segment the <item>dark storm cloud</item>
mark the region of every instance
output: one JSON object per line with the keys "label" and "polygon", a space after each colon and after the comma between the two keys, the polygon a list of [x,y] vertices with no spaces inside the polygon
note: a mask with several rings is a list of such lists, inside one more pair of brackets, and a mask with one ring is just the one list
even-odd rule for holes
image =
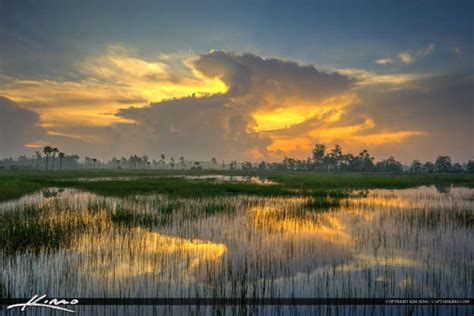
{"label": "dark storm cloud", "polygon": [[20,107],[14,102],[4,97],[0,97],[0,157],[13,156],[24,152],[25,150],[24,145],[30,143],[41,140],[46,134],[45,130],[38,126],[39,122],[39,118],[38,114]]}
{"label": "dark storm cloud", "polygon": [[257,124],[251,114],[259,110],[270,110],[280,105],[270,100],[282,101],[296,98],[300,100],[315,102],[348,90],[354,83],[353,79],[339,74],[322,72],[311,66],[302,66],[296,63],[274,59],[266,59],[250,54],[238,55],[221,51],[216,51],[200,56],[193,64],[196,70],[208,77],[220,77],[229,88],[226,93],[202,97],[190,97],[159,102],[144,108],[130,108],[121,110],[116,114],[120,117],[133,120],[136,124],[121,124],[116,130],[122,143],[136,137],[143,147],[142,151],[156,151],[162,150],[176,154],[181,153],[201,158],[208,158],[209,153],[226,158],[264,157],[268,154],[266,147],[272,143],[270,138],[252,128]]}

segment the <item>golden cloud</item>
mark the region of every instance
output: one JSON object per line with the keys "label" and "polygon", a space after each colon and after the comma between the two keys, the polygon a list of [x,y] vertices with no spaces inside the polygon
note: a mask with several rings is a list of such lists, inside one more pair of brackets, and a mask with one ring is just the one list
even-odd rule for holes
{"label": "golden cloud", "polygon": [[[288,155],[306,158],[315,142],[333,143],[341,139],[362,146],[398,142],[423,134],[418,131],[380,131],[373,118],[367,117],[358,123],[348,119],[348,113],[361,102],[357,88],[370,85],[402,85],[420,77],[413,74],[380,75],[358,69],[347,69],[332,73],[322,72],[311,66],[303,66],[290,61],[263,58],[250,54],[239,55],[218,51],[196,57],[188,55],[160,55],[152,62],[125,47],[116,45],[108,48],[103,55],[87,57],[77,64],[77,80],[30,80],[1,76],[0,94],[39,114],[41,125],[49,136],[95,144],[113,144],[119,146],[121,141],[130,145],[132,137],[141,139],[132,141],[135,147],[122,146],[129,149],[152,154],[157,147],[175,154],[190,150],[210,154],[219,147],[223,154],[236,155],[241,159],[270,159]],[[32,149],[45,143],[44,138],[26,145]],[[114,140],[107,138],[112,132]]]}
{"label": "golden cloud", "polygon": [[172,98],[178,98],[194,94],[198,96],[225,92],[227,88],[225,84],[217,78],[212,78],[199,75],[195,69],[189,69],[189,64],[183,65],[184,71],[178,81],[174,79],[173,69],[163,62],[151,62],[130,56],[130,51],[124,47],[115,45],[108,48],[104,55],[87,58],[78,65],[78,71],[84,77],[79,81],[57,80],[26,80],[2,76],[4,83],[0,88],[0,94],[14,101],[23,103],[25,107],[40,114],[42,126],[49,129],[75,125],[98,126],[108,126],[114,123],[126,123],[131,121],[113,115],[116,111],[129,105],[144,106],[151,102],[157,102]]}

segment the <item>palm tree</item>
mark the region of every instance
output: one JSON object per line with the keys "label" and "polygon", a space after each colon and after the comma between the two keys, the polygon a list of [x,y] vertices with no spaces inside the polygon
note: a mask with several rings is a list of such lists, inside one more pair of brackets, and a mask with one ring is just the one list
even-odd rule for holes
{"label": "palm tree", "polygon": [[182,170],[183,169],[185,168],[185,159],[182,155],[179,159]]}
{"label": "palm tree", "polygon": [[52,167],[53,172],[54,170],[55,165],[55,161],[56,153],[60,152],[59,151],[58,148],[54,147],[51,152],[52,152],[53,156]]}
{"label": "palm tree", "polygon": [[65,156],[66,155],[62,152],[59,152],[58,156],[59,160],[59,169],[62,170],[62,162]]}
{"label": "palm tree", "polygon": [[48,165],[49,155],[50,155],[52,151],[52,147],[50,146],[45,146],[43,149],[43,151],[46,157],[45,168],[46,171],[48,169]]}
{"label": "palm tree", "polygon": [[95,169],[97,160],[97,158],[92,158],[93,164],[93,169]]}
{"label": "palm tree", "polygon": [[174,169],[175,163],[175,161],[174,157],[171,157],[170,159],[170,163],[169,163],[172,169]]}

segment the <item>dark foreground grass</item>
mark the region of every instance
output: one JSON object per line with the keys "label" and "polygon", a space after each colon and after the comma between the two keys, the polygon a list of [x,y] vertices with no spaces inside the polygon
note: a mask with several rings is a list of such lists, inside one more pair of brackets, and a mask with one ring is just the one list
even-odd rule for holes
{"label": "dark foreground grass", "polygon": [[[86,190],[104,195],[119,196],[141,193],[161,193],[176,196],[186,197],[236,195],[243,194],[263,196],[315,195],[319,192],[343,192],[333,194],[344,194],[346,190],[360,189],[383,188],[392,189],[413,187],[423,185],[436,185],[440,187],[452,185],[459,186],[474,187],[474,174],[422,174],[418,175],[408,174],[365,173],[339,173],[341,174],[314,172],[253,172],[247,173],[240,171],[231,172],[227,171],[202,171],[198,172],[182,171],[163,171],[155,170],[133,171],[82,170],[54,172],[14,170],[16,171],[0,171],[0,201],[17,198],[23,195],[45,187],[72,187]],[[215,182],[208,180],[189,180],[168,176],[177,174],[189,174],[196,175],[215,174],[260,176],[275,181],[279,185],[260,185],[248,183],[237,183]],[[119,181],[79,182],[76,178],[115,177],[135,177],[129,181]]]}

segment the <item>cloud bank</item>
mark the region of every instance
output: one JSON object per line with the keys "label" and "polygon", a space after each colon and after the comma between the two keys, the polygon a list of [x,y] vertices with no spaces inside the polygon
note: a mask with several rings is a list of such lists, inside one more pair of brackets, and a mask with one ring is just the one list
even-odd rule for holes
{"label": "cloud bank", "polygon": [[[66,80],[30,80],[1,77],[0,95],[6,96],[18,103],[28,113],[15,120],[23,122],[17,126],[30,136],[17,137],[5,151],[15,153],[26,143],[39,146],[50,143],[67,151],[102,158],[134,154],[181,156],[194,159],[209,159],[214,156],[220,159],[278,160],[288,155],[306,159],[315,143],[339,144],[349,151],[355,152],[367,148],[375,153],[378,159],[393,155],[407,162],[411,159],[433,159],[434,155],[451,153],[455,159],[467,160],[474,154],[467,135],[472,135],[472,75],[454,74],[447,76],[433,76],[408,73],[387,73],[382,75],[359,69],[345,69],[334,72],[323,71],[312,66],[274,58],[265,58],[252,54],[238,54],[222,51],[214,51],[199,56],[181,55],[160,55],[153,60],[141,57],[135,52],[119,46],[112,46],[103,55],[90,57],[79,62],[77,78]],[[420,54],[429,55],[435,46],[424,49]],[[11,110],[1,117],[16,117]]]}

